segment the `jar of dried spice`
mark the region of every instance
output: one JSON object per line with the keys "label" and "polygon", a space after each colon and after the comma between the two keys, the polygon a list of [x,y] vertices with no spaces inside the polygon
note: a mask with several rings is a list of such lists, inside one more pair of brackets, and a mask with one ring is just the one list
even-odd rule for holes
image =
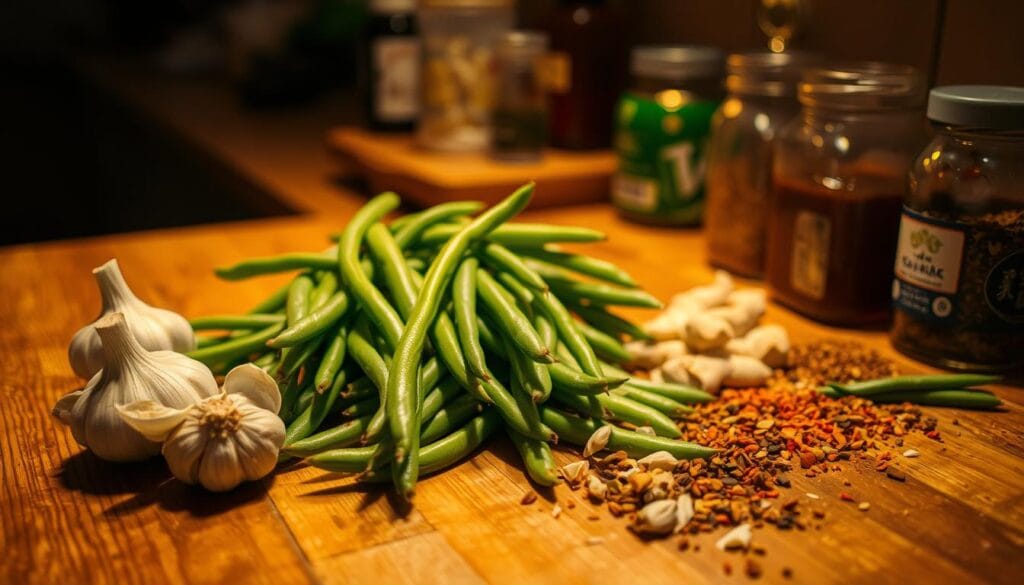
{"label": "jar of dried spice", "polygon": [[712,118],[706,185],[705,229],[710,263],[744,276],[760,277],[764,270],[765,235],[770,185],[773,142],[781,127],[795,117],[799,109],[796,92],[801,69],[821,60],[817,55],[796,52],[782,53],[758,52],[729,55],[727,62],[726,88],[729,94]]}
{"label": "jar of dried spice", "polygon": [[903,207],[892,291],[895,312],[891,338],[897,350],[940,367],[968,370],[1004,370],[1024,365],[1024,88],[981,86],[947,86],[931,90],[927,113],[938,134],[913,162],[910,177],[910,192]]}

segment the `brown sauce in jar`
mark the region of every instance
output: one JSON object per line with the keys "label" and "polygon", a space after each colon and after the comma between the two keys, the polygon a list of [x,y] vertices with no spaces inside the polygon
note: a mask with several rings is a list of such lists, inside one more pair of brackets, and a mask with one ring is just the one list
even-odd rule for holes
{"label": "brown sauce in jar", "polygon": [[866,325],[887,320],[890,311],[892,274],[903,194],[896,186],[902,183],[900,178],[859,175],[849,183],[854,189],[834,190],[818,184],[777,181],[773,184],[772,203],[769,211],[766,279],[774,299],[815,320],[838,325]]}

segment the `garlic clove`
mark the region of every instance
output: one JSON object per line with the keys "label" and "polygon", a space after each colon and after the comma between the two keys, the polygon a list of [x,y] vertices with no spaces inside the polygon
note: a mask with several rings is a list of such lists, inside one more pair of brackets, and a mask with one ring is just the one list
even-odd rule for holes
{"label": "garlic clove", "polygon": [[[135,296],[125,281],[115,258],[93,270],[102,298],[101,318],[115,312],[123,313],[133,335],[145,349],[152,351],[163,350],[186,352],[195,348],[195,336],[187,320],[174,312],[150,306]],[[104,367],[105,360],[102,348],[102,341],[94,327],[95,323],[78,330],[73,337],[68,350],[69,361],[75,373],[83,379],[89,379]]]}
{"label": "garlic clove", "polygon": [[259,408],[267,410],[275,414],[279,412],[282,400],[281,394],[277,382],[265,371],[252,363],[236,366],[225,377],[223,388],[226,393],[243,395]]}
{"label": "garlic clove", "polygon": [[281,419],[270,411],[248,404],[238,406],[242,419],[239,429],[234,437],[241,467],[246,480],[252,481],[260,479],[270,473],[276,466],[280,449],[284,441],[286,429]]}
{"label": "garlic clove", "polygon": [[608,425],[602,425],[593,433],[586,443],[583,452],[583,457],[589,457],[605,449],[607,446],[611,437],[612,427]]}
{"label": "garlic clove", "polygon": [[240,464],[235,440],[231,437],[224,437],[216,436],[210,438],[203,451],[198,470],[199,483],[209,491],[218,492],[229,491],[245,480],[245,475]]}
{"label": "garlic clove", "polygon": [[162,453],[173,475],[182,482],[192,485],[199,484],[199,466],[210,435],[205,430],[198,422],[195,410],[192,410],[184,423],[177,428],[163,445]]}
{"label": "garlic clove", "polygon": [[116,405],[119,414],[124,421],[149,440],[156,442],[163,442],[172,431],[186,419],[188,413],[187,409],[179,409],[171,408],[150,400],[143,400],[124,405]]}
{"label": "garlic clove", "polygon": [[53,415],[66,425],[71,425],[72,417],[71,413],[75,405],[86,391],[82,389],[67,394],[59,399],[52,410]]}

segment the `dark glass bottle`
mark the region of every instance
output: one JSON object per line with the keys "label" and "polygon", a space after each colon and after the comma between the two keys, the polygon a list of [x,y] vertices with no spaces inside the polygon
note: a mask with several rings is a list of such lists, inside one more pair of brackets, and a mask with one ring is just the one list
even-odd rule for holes
{"label": "dark glass bottle", "polygon": [[414,129],[420,110],[420,87],[421,51],[415,14],[416,0],[371,0],[370,5],[370,17],[367,24],[364,57],[364,69],[366,73],[365,104],[368,125],[372,129],[380,131],[410,131]]}
{"label": "dark glass bottle", "polygon": [[550,145],[560,148],[578,150],[606,148],[611,144],[613,116],[616,102],[624,87],[627,54],[622,27],[623,19],[620,11],[606,5],[605,0],[561,0],[548,20],[547,28],[551,41],[555,73],[552,77],[549,124]]}

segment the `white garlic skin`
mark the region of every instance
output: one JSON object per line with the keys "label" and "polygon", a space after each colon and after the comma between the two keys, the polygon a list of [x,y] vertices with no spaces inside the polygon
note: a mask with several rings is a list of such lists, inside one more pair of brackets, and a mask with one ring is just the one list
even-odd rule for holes
{"label": "white garlic skin", "polygon": [[[186,352],[195,349],[195,337],[191,326],[184,317],[171,311],[150,306],[135,296],[126,283],[116,260],[112,259],[93,271],[101,293],[102,307],[100,318],[114,312],[122,312],[134,336],[144,348],[151,351],[164,350]],[[75,333],[69,346],[68,354],[71,367],[79,377],[89,380],[104,366],[102,341],[91,323]]]}
{"label": "white garlic skin", "polygon": [[119,462],[142,460],[160,453],[160,444],[147,439],[125,422],[116,411],[118,406],[146,399],[173,408],[185,408],[219,392],[216,381],[206,366],[181,354],[169,351],[147,351],[135,340],[121,313],[113,313],[98,320],[95,326],[102,341],[100,347],[107,365],[88,382],[84,389],[65,396],[55,406],[53,414],[70,427],[76,441],[104,460]]}
{"label": "white garlic skin", "polygon": [[[183,422],[168,438],[163,447],[163,453],[174,476],[185,483],[201,485],[208,490],[218,492],[231,490],[244,481],[258,480],[272,471],[277,464],[279,452],[285,438],[285,426],[277,415],[255,405],[241,394],[228,394],[208,401],[191,409]],[[233,430],[223,430],[209,421],[209,410],[222,408],[232,410],[238,418]]]}

